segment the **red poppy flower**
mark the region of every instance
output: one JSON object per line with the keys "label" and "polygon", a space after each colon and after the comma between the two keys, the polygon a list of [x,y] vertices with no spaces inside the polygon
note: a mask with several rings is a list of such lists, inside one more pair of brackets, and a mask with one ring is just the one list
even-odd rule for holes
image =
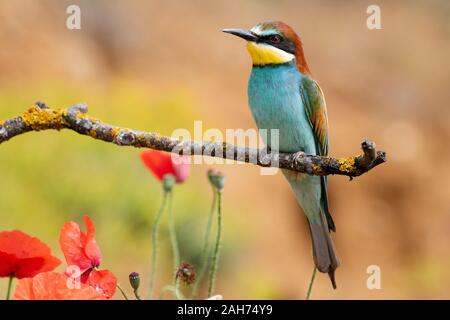
{"label": "red poppy flower", "polygon": [[60,237],[60,245],[69,266],[77,266],[80,270],[82,283],[88,284],[106,297],[111,298],[115,291],[117,283],[117,279],[111,271],[105,270],[97,270],[101,262],[101,251],[95,240],[95,226],[89,217],[85,215],[84,219],[86,226],[86,233],[83,232],[78,224],[72,221],[65,224],[61,230]]}
{"label": "red poppy flower", "polygon": [[95,240],[95,227],[89,216],[85,216],[84,219],[86,226],[87,233],[82,232],[78,223],[71,221],[65,224],[62,228],[60,234],[60,245],[68,265],[75,265],[79,267],[82,274],[86,271],[99,266],[101,262],[101,252]]}
{"label": "red poppy flower", "polygon": [[32,277],[41,272],[51,271],[57,267],[61,262],[59,259],[51,255],[51,251],[49,247],[38,239],[30,236],[20,231],[16,230],[14,231],[6,231],[0,232],[0,277],[7,277],[11,275],[17,278]]}
{"label": "red poppy flower", "polygon": [[166,174],[172,174],[174,177],[177,183],[181,183],[185,181],[188,177],[190,172],[190,166],[188,157],[155,150],[146,150],[141,153],[141,159],[145,166],[146,166],[161,182]]}
{"label": "red poppy flower", "polygon": [[64,274],[53,272],[45,272],[39,274],[32,278],[27,278],[19,280],[16,286],[14,297],[17,300],[102,300],[107,298],[93,287],[87,284],[79,283],[79,286],[75,286],[71,279]]}

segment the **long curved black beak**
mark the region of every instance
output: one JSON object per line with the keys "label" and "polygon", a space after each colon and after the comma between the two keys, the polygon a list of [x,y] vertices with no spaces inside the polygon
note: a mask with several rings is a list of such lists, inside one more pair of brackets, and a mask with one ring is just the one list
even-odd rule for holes
{"label": "long curved black beak", "polygon": [[244,39],[248,41],[257,41],[258,39],[258,37],[250,31],[242,29],[223,29],[222,31],[239,37]]}

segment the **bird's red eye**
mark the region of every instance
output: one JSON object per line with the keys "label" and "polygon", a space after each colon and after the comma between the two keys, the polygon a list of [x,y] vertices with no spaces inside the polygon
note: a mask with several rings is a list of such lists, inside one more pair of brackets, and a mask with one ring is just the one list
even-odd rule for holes
{"label": "bird's red eye", "polygon": [[279,44],[281,41],[281,37],[278,35],[274,35],[270,37],[269,40],[271,43],[275,44]]}

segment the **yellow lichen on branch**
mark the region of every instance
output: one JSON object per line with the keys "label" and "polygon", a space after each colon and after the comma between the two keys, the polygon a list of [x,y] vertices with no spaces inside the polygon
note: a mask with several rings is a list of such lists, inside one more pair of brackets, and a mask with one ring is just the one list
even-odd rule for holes
{"label": "yellow lichen on branch", "polygon": [[355,157],[350,157],[346,158],[343,158],[338,161],[340,168],[341,171],[350,173],[351,172],[355,171],[356,167],[355,165],[356,165]]}
{"label": "yellow lichen on branch", "polygon": [[96,131],[91,129],[92,130],[89,130],[87,134],[91,137],[95,139],[97,139],[97,133]]}
{"label": "yellow lichen on branch", "polygon": [[65,113],[65,109],[43,109],[36,106],[31,106],[21,117],[24,123],[31,128],[36,131],[44,130],[49,128],[59,130],[66,127],[67,123],[64,117]]}
{"label": "yellow lichen on branch", "polygon": [[111,129],[111,133],[114,139],[115,140],[120,133],[126,130],[124,129],[122,129],[118,127],[113,128]]}

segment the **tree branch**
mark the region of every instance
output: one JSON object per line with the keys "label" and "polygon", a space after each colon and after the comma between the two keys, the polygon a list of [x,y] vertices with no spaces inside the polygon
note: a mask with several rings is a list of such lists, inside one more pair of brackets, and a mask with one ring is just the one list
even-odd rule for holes
{"label": "tree branch", "polygon": [[33,131],[70,129],[82,135],[86,135],[98,140],[113,143],[120,146],[133,146],[139,148],[148,148],[181,154],[209,156],[251,163],[264,167],[277,167],[314,175],[329,175],[334,174],[355,177],[360,175],[380,164],[386,162],[386,154],[382,151],[376,151],[375,143],[369,140],[363,141],[362,146],[363,154],[358,156],[343,158],[337,158],[308,155],[301,152],[295,153],[280,153],[268,151],[264,149],[260,150],[235,146],[227,143],[213,142],[183,141],[178,139],[162,136],[156,133],[134,130],[111,125],[87,116],[87,108],[86,104],[80,104],[64,109],[50,109],[43,103],[37,102],[35,106],[30,107],[23,115],[0,122],[0,144],[18,135],[28,132]]}

